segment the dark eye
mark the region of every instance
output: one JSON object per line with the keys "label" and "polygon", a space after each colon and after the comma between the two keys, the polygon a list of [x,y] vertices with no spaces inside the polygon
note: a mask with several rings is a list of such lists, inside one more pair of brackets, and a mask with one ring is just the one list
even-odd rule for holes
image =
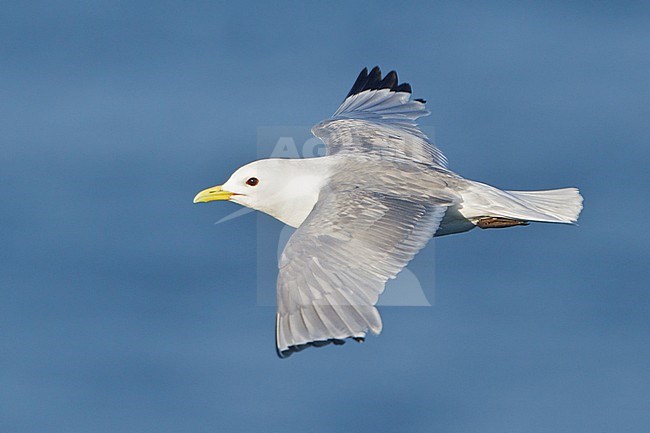
{"label": "dark eye", "polygon": [[247,185],[252,186],[256,186],[259,182],[258,178],[254,177],[250,177],[246,182]]}

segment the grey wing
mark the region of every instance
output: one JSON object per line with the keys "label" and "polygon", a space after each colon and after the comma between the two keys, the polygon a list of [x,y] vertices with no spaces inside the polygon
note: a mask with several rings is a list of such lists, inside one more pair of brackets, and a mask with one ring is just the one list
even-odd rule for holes
{"label": "grey wing", "polygon": [[410,100],[411,88],[408,83],[398,84],[397,72],[391,71],[382,79],[380,69],[376,66],[370,73],[364,68],[343,103],[331,118],[312,127],[312,133],[325,143],[328,154],[345,153],[369,153],[412,160],[446,168],[447,160],[442,153],[416,125],[415,119],[430,114],[426,109],[424,100],[420,99]]}
{"label": "grey wing", "polygon": [[432,237],[451,202],[444,199],[437,200],[430,198],[415,200],[388,195],[361,191],[357,189],[341,190],[330,189],[323,191],[313,211],[288,242],[281,257],[277,297],[276,342],[278,354],[283,357],[309,346],[318,346],[329,343],[342,344],[345,338],[364,339],[367,329],[377,335],[382,329],[381,318],[375,306],[387,280],[394,277]]}

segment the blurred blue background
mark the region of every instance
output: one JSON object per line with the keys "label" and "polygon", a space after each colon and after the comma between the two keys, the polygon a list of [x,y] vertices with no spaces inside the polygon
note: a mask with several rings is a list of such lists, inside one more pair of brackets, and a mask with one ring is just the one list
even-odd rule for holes
{"label": "blurred blue background", "polygon": [[[650,127],[650,9],[642,2],[508,2],[271,4],[240,1],[228,7],[212,2],[4,2],[0,19],[0,244],[0,432],[238,432],[265,431],[324,432],[647,432],[650,428],[650,320],[649,259]],[[256,217],[253,213],[218,226],[212,223],[238,208],[234,204],[193,206],[195,192],[224,180],[233,170],[257,157],[257,127],[311,125],[333,114],[362,67],[377,64],[413,85],[415,97],[427,98],[432,115],[422,120],[459,174],[508,189],[542,189],[576,185],[584,192],[585,208],[578,227],[542,225],[498,231],[478,231],[436,240],[410,266],[417,273],[435,266],[435,304],[428,308],[383,307],[384,333],[366,343],[306,350],[286,360],[277,360],[274,349],[274,308],[256,306]]]}

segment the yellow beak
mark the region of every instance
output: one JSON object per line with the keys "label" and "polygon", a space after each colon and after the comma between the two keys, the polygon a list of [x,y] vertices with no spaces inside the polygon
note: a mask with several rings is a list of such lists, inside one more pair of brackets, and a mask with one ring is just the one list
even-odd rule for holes
{"label": "yellow beak", "polygon": [[194,203],[215,201],[218,200],[229,200],[233,194],[228,191],[224,191],[221,186],[215,186],[204,190],[198,193],[195,197],[193,201]]}

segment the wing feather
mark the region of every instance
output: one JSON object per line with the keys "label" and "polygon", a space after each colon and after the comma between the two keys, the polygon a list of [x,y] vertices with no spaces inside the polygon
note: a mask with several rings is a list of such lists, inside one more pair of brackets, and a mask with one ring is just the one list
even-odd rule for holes
{"label": "wing feather", "polygon": [[316,125],[311,129],[314,135],[324,141],[328,154],[345,153],[367,153],[385,155],[446,167],[447,161],[442,153],[418,127],[415,121],[420,117],[430,114],[426,109],[425,101],[420,99],[410,100],[411,87],[408,83],[398,84],[398,78],[395,71],[391,71],[382,80],[380,68],[376,67],[369,73],[365,68],[359,75],[348,95],[332,117]]}
{"label": "wing feather", "polygon": [[364,338],[367,331],[377,334],[382,330],[381,318],[375,306],[387,280],[394,277],[433,236],[448,206],[454,203],[452,198],[420,193],[404,194],[409,188],[403,187],[394,193],[380,193],[346,185],[337,184],[326,187],[310,215],[289,240],[281,256],[278,282],[277,349],[280,356],[285,357],[306,347],[333,343],[340,344],[347,338]]}

